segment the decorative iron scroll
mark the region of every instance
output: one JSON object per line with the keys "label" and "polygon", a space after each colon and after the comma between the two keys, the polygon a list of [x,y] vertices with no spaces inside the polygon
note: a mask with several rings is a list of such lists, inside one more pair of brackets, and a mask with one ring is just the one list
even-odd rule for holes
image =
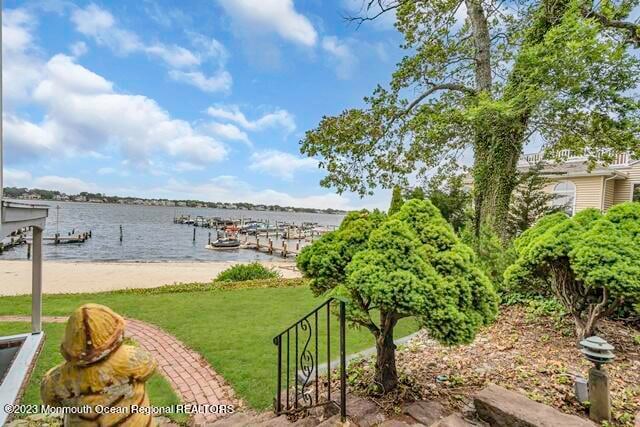
{"label": "decorative iron scroll", "polygon": [[[277,373],[275,407],[275,413],[279,415],[286,414],[291,414],[314,407],[332,404],[339,407],[342,422],[346,421],[346,348],[345,331],[346,325],[345,302],[329,299],[286,329],[274,338],[273,342],[277,347]],[[326,396],[320,396],[319,391],[320,386],[318,373],[319,357],[326,357],[326,363],[328,367],[326,380],[327,384],[332,384],[331,359],[331,307],[334,302],[339,305],[339,320],[340,364],[339,373],[340,401],[332,400],[331,386],[326,388]],[[326,312],[326,338],[325,355],[319,356],[319,315]],[[314,321],[309,320],[313,316]]]}
{"label": "decorative iron scroll", "polygon": [[300,356],[300,370],[302,374],[301,395],[306,406],[309,406],[313,404],[313,398],[310,392],[306,390],[309,384],[311,376],[314,371],[314,367],[315,361],[312,353],[309,348],[312,335],[311,323],[309,321],[308,316],[300,322],[300,330],[308,332],[306,340]]}

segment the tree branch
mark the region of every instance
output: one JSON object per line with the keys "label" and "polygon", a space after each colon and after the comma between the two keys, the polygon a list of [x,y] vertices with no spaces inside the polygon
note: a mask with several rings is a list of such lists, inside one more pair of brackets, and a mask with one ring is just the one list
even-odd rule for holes
{"label": "tree branch", "polygon": [[[364,22],[369,21],[373,21],[385,13],[398,8],[405,0],[399,0],[393,1],[387,4],[382,0],[370,0],[366,1],[363,1],[363,4],[361,8],[360,13],[364,12],[367,13],[365,16],[345,16],[343,17],[347,22],[356,22],[356,28],[359,28]],[[368,16],[368,12],[374,7],[374,3],[378,5],[379,11],[372,16]]]}
{"label": "tree branch", "polygon": [[585,10],[583,14],[585,18],[594,18],[605,27],[619,29],[628,31],[629,35],[629,41],[635,45],[636,47],[640,47],[640,24],[637,23],[619,20],[614,20],[610,19],[604,15],[595,11],[591,10]]}
{"label": "tree branch", "polygon": [[403,116],[407,114],[421,102],[426,98],[438,91],[444,90],[448,90],[457,91],[471,95],[475,95],[476,91],[462,84],[452,83],[433,84],[428,90],[423,93],[411,102],[403,112],[395,117],[390,124],[392,124],[395,119]]}
{"label": "tree branch", "polygon": [[[438,91],[445,90],[457,91],[471,95],[475,95],[476,91],[462,84],[456,83],[442,83],[440,84],[433,84],[430,88],[415,99],[401,112],[393,116],[384,128],[382,135],[385,135],[395,122],[409,113],[421,102],[428,97]],[[381,136],[378,140],[382,138]]]}

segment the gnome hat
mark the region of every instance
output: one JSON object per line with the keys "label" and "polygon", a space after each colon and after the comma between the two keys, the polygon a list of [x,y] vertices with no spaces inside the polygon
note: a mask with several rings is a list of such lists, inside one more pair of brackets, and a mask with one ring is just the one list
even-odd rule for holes
{"label": "gnome hat", "polygon": [[74,311],[67,321],[64,339],[61,345],[61,353],[67,361],[79,365],[88,365],[101,360],[109,355],[121,345],[124,339],[125,320],[106,306],[95,304],[85,304]]}

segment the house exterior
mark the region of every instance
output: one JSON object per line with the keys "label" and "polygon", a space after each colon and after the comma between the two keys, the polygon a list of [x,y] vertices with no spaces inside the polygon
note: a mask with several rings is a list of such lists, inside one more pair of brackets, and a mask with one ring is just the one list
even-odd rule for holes
{"label": "house exterior", "polygon": [[520,170],[525,171],[534,164],[542,162],[543,166],[542,170],[543,176],[549,179],[550,184],[546,187],[546,191],[559,195],[553,203],[566,207],[568,213],[572,215],[587,208],[593,208],[604,211],[616,204],[631,201],[640,201],[640,160],[632,159],[630,155],[624,153],[616,155],[612,161],[606,165],[598,164],[590,168],[588,155],[579,155],[566,151],[559,154],[562,161],[550,160],[545,160],[544,152],[527,154],[522,157],[518,166]]}

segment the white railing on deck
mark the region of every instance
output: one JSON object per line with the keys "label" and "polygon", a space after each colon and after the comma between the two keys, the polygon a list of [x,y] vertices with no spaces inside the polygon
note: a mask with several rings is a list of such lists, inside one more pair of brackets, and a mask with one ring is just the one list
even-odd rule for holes
{"label": "white railing on deck", "polygon": [[[533,153],[524,154],[520,159],[519,166],[526,166],[538,163],[539,162],[545,160],[552,162],[558,159],[565,162],[582,162],[594,158],[597,160],[602,160],[607,152],[603,150],[599,150],[592,153],[588,149],[578,155],[574,152],[570,150],[561,150],[555,155],[546,156],[544,151]],[[631,159],[628,153],[616,153],[607,165],[614,166],[627,165]]]}

